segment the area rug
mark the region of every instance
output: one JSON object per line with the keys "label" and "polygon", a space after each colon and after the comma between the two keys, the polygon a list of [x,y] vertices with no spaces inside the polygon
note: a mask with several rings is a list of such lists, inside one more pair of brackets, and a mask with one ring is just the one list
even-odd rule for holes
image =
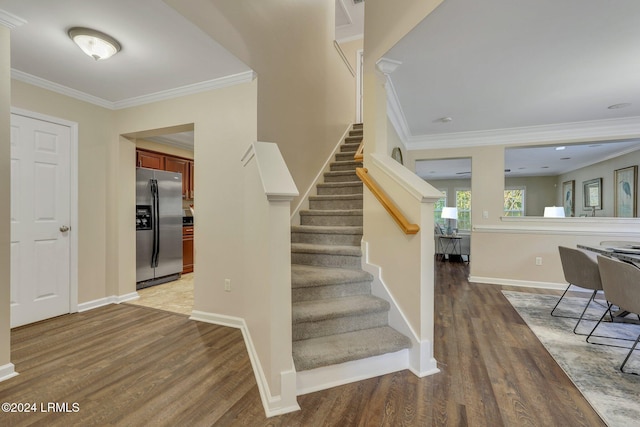
{"label": "area rug", "polygon": [[[609,427],[640,425],[640,376],[621,373],[618,369],[634,341],[615,340],[596,337],[596,342],[626,346],[622,348],[590,344],[585,341],[585,337],[571,333],[577,320],[550,316],[550,311],[558,300],[557,296],[524,293],[525,292],[502,291],[505,296],[556,361]],[[635,340],[640,332],[640,325],[613,323],[602,323],[596,332],[598,336],[619,337]],[[558,314],[578,317],[586,302],[585,298],[565,297],[559,307]],[[640,372],[640,350],[636,350],[625,367],[625,371]],[[603,314],[605,308],[593,302],[586,314],[586,318],[597,319]],[[595,321],[583,321],[576,332],[588,334],[595,325]]]}

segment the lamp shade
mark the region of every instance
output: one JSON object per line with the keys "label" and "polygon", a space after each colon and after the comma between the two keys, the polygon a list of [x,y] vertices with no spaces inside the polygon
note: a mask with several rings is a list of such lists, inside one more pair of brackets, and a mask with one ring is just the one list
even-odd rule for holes
{"label": "lamp shade", "polygon": [[456,207],[443,207],[442,209],[441,218],[448,219],[458,219],[458,211]]}
{"label": "lamp shade", "polygon": [[560,207],[553,206],[549,207],[545,207],[544,212],[544,217],[552,217],[556,218],[565,217],[565,214],[564,207]]}

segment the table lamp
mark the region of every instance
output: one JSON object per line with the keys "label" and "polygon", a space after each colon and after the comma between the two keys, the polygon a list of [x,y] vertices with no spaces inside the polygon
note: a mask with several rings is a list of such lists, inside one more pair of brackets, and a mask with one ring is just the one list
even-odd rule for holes
{"label": "table lamp", "polygon": [[451,235],[452,233],[451,221],[453,220],[457,220],[458,218],[458,211],[456,207],[443,207],[442,209],[441,218],[446,219],[447,219],[447,232],[446,230],[447,235]]}
{"label": "table lamp", "polygon": [[549,217],[558,218],[565,217],[564,207],[549,206],[551,207],[545,207],[544,212],[544,217]]}

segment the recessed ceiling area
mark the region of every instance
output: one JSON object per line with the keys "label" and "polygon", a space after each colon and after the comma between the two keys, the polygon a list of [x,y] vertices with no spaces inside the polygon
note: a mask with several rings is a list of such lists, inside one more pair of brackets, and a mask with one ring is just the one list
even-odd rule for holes
{"label": "recessed ceiling area", "polygon": [[[404,117],[406,135],[412,137],[496,130],[634,117],[640,116],[640,24],[640,2],[633,0],[606,2],[599,0],[543,0],[535,1],[489,0],[478,2],[463,0],[446,0],[383,57],[402,63],[389,75]],[[625,108],[607,108],[613,104],[630,104]],[[453,118],[446,122],[438,120],[444,117]]]}

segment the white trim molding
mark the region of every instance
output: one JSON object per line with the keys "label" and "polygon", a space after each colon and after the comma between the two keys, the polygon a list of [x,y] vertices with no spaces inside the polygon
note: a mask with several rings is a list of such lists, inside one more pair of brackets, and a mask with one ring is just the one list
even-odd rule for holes
{"label": "white trim molding", "polygon": [[117,296],[119,295],[114,295],[107,297],[78,304],[77,311],[82,312],[98,308],[106,305],[113,304],[118,304],[129,301],[134,300],[139,298],[139,294],[137,292],[133,292],[128,294]]}
{"label": "white trim molding", "polygon": [[628,238],[640,238],[640,218],[585,217],[559,218],[529,217],[501,217],[501,224],[491,225],[473,225],[473,232],[480,233],[525,234],[574,235],[579,236],[597,236],[611,238],[615,237]]}
{"label": "white trim molding", "polygon": [[21,18],[6,11],[7,10],[0,9],[0,24],[10,29],[14,29],[15,28],[23,25],[27,23],[26,19]]}
{"label": "white trim molding", "polygon": [[467,281],[474,283],[492,285],[497,285],[518,287],[563,290],[567,287],[567,283],[542,282],[511,279],[476,276],[469,276]]}
{"label": "white trim molding", "polygon": [[273,396],[270,389],[247,325],[244,319],[236,317],[219,314],[193,310],[190,319],[191,320],[239,329],[242,333],[258,387],[262,403],[267,417],[271,417],[299,410],[301,410],[295,398],[296,394],[296,372],[293,366],[293,359],[291,362],[291,370],[281,372],[281,395]]}
{"label": "white trim molding", "polygon": [[[422,377],[440,372],[437,366],[437,362],[433,355],[433,343],[428,340],[420,340],[417,334],[400,308],[397,302],[390,292],[382,276],[382,270],[380,266],[374,264],[369,261],[369,255],[368,242],[363,240],[361,244],[363,255],[363,259],[362,268],[374,277],[371,287],[372,294],[389,302],[390,306],[389,317],[389,325],[401,333],[410,338],[412,342],[412,347],[408,351],[407,369],[411,370],[417,377]],[[396,365],[396,370],[404,369]]]}
{"label": "white trim molding", "polygon": [[138,106],[160,101],[222,88],[244,83],[248,83],[254,80],[257,75],[252,70],[240,73],[206,81],[192,84],[147,95],[135,97],[113,102],[67,87],[15,69],[11,69],[11,78],[29,84],[108,109],[115,110]]}
{"label": "white trim molding", "polygon": [[0,382],[7,380],[16,376],[19,375],[15,370],[15,367],[13,363],[7,363],[7,364],[0,366]]}

